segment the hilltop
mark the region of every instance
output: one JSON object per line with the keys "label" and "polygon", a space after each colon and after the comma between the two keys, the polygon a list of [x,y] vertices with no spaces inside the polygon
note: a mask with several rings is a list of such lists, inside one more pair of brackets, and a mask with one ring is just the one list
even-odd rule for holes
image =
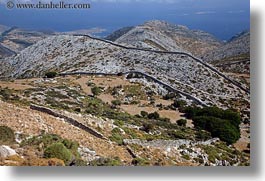
{"label": "hilltop", "polygon": [[115,42],[130,45],[137,47],[148,48],[157,50],[178,51],[176,50],[188,52],[200,57],[207,51],[213,50],[219,47],[224,43],[212,35],[206,32],[199,30],[192,30],[186,27],[186,26],[170,24],[170,23],[163,21],[153,20],[155,21],[149,21],[141,25],[132,28],[126,29],[122,29],[116,32],[109,36],[110,37],[112,36],[116,38],[110,40],[115,40]]}

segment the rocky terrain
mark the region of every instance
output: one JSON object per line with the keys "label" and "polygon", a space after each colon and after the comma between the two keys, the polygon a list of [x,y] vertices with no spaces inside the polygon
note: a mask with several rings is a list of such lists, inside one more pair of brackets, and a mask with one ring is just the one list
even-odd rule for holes
{"label": "rocky terrain", "polygon": [[206,61],[212,62],[217,61],[225,60],[226,58],[238,56],[238,55],[249,54],[250,52],[250,33],[249,31],[245,31],[233,37],[223,46],[217,49],[206,54],[203,58]]}
{"label": "rocky terrain", "polygon": [[[248,148],[249,134],[242,134],[242,139],[234,145],[227,146],[225,142],[217,138],[212,138],[209,133],[199,131],[190,123],[179,126],[175,120],[185,119],[184,113],[178,118],[169,115],[179,114],[179,110],[173,106],[174,100],[164,98],[155,93],[150,85],[149,89],[142,84],[136,83],[132,80],[128,80],[124,77],[112,76],[108,77],[96,76],[77,76],[67,76],[50,79],[36,78],[11,81],[1,81],[0,98],[4,101],[0,101],[0,125],[4,125],[14,130],[15,140],[8,138],[9,142],[5,140],[3,148],[0,148],[0,165],[19,165],[40,166],[55,165],[59,166],[66,165],[79,166],[83,165],[100,166],[106,165],[111,166],[145,166],[154,165],[167,166],[171,165],[180,166],[202,166],[206,165],[217,166],[229,166],[248,165],[249,159]],[[63,139],[68,139],[61,142],[73,153],[72,159],[66,161],[64,157],[56,156],[57,160],[46,156],[47,149],[54,144],[58,144]],[[142,110],[137,116],[126,111],[126,107],[130,109],[138,107]],[[77,146],[70,149],[68,142]],[[154,111],[161,117],[154,116]],[[100,93],[96,91],[96,87],[100,89]],[[0,138],[0,145],[4,141]],[[0,134],[2,134],[2,130],[0,126]],[[166,110],[168,114],[163,114]]]}
{"label": "rocky terrain", "polygon": [[[13,28],[3,31],[1,42],[3,46],[2,56],[9,56],[0,60],[0,134],[8,136],[0,138],[0,165],[34,165],[43,166],[47,165],[72,166],[88,165],[93,166],[123,166],[166,165],[185,166],[242,166],[249,165],[250,151],[250,95],[248,83],[239,77],[248,75],[243,59],[247,57],[239,46],[247,39],[248,34],[241,34],[235,37],[225,44],[219,41],[211,35],[205,32],[194,30],[178,25],[174,25],[161,21],[151,21],[142,25],[119,30],[105,39],[94,38],[88,35],[78,35],[73,32],[66,34],[53,34],[45,32],[26,32],[17,28]],[[208,59],[216,49],[219,53],[216,60],[208,63],[197,57],[202,57],[207,52]],[[219,58],[222,52],[228,52],[229,46],[234,48],[232,53],[226,53],[227,57],[223,55],[222,62]],[[7,49],[16,53],[6,55]]]}
{"label": "rocky terrain", "polygon": [[220,71],[225,72],[231,77],[240,82],[248,87],[249,90],[250,86],[250,32],[246,31],[243,31],[229,40],[228,42],[221,47],[216,50],[207,53],[202,59],[212,64],[217,67]]}
{"label": "rocky terrain", "polygon": [[[178,50],[191,53],[199,57],[203,56],[207,51],[213,50],[221,46],[222,42],[210,34],[199,30],[191,30],[184,26],[171,24],[163,21],[159,21],[155,20],[156,21],[149,21],[142,25],[137,26],[133,28],[129,31],[125,31],[124,33],[117,32],[109,36],[114,36],[117,43],[122,43],[133,46],[138,47],[160,50],[177,51]],[[122,35],[118,38],[115,36],[119,36],[119,34]],[[119,31],[123,32],[122,30]]]}
{"label": "rocky terrain", "polygon": [[52,34],[52,32],[45,31],[41,32],[42,31],[36,31],[26,30],[15,27],[10,27],[12,28],[4,27],[6,28],[1,28],[0,33],[0,58],[8,57],[17,53],[29,46],[34,44],[40,40],[44,39]]}

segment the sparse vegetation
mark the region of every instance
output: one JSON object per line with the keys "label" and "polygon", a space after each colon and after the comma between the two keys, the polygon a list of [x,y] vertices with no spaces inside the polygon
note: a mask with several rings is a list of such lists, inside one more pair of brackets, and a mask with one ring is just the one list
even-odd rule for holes
{"label": "sparse vegetation", "polygon": [[177,125],[179,126],[186,127],[187,121],[186,119],[181,119],[177,121]]}
{"label": "sparse vegetation", "polygon": [[100,88],[96,86],[94,87],[92,87],[91,90],[94,96],[99,96],[102,92],[101,88]]}
{"label": "sparse vegetation", "polygon": [[6,126],[0,126],[0,144],[11,144],[15,142],[15,136],[14,131],[10,128]]}
{"label": "sparse vegetation", "polygon": [[72,155],[70,151],[61,143],[55,143],[45,149],[44,152],[44,157],[47,158],[57,158],[63,160],[65,164],[69,163],[71,161],[72,157]]}
{"label": "sparse vegetation", "polygon": [[57,72],[53,71],[45,73],[45,77],[48,78],[55,78],[57,76]]}
{"label": "sparse vegetation", "polygon": [[114,157],[116,158],[100,158],[90,162],[89,165],[92,166],[121,166],[123,165],[119,157]]}

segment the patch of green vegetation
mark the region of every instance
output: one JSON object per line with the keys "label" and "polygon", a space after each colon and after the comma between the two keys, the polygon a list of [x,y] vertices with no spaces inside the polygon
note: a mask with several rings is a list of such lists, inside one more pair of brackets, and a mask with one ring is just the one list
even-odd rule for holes
{"label": "patch of green vegetation", "polygon": [[223,110],[219,108],[215,107],[207,107],[203,108],[193,107],[189,107],[185,110],[187,118],[192,119],[194,124],[195,128],[205,130],[211,133],[212,137],[217,137],[229,144],[235,143],[240,137],[240,130],[239,126],[241,122],[241,119],[240,114],[231,110]]}
{"label": "patch of green vegetation", "polygon": [[[46,149],[50,146],[56,143],[60,143],[64,145],[75,157],[76,158],[80,158],[78,151],[79,144],[75,141],[67,140],[69,139],[64,139],[57,135],[53,134],[44,134],[37,136],[33,136],[32,138],[28,139],[22,141],[21,146],[22,147],[26,146],[30,146],[34,147],[40,151],[44,151]],[[42,145],[41,147],[39,146]]]}
{"label": "patch of green vegetation", "polygon": [[94,87],[92,87],[91,90],[94,96],[98,96],[102,93],[102,89],[96,86]]}
{"label": "patch of green vegetation", "polygon": [[182,127],[186,127],[187,123],[187,120],[185,119],[181,119],[177,121],[177,125]]}
{"label": "patch of green vegetation", "polygon": [[190,160],[191,159],[189,155],[185,154],[186,155],[182,155],[182,159],[183,158],[187,160]]}
{"label": "patch of green vegetation", "polygon": [[119,127],[123,127],[124,125],[124,121],[120,120],[115,120],[113,124]]}
{"label": "patch of green vegetation", "polygon": [[119,144],[120,145],[124,144],[123,143],[123,136],[120,129],[118,128],[114,128],[111,133],[113,134],[109,137],[110,140],[115,142]]}
{"label": "patch of green vegetation", "polygon": [[138,158],[134,158],[132,161],[132,164],[135,166],[149,166],[150,164],[150,162],[148,160],[143,158],[137,157]]}
{"label": "patch of green vegetation", "polygon": [[202,148],[208,156],[208,160],[213,163],[215,163],[216,158],[217,160],[221,160],[220,153],[220,151],[216,148],[214,146],[202,145],[201,146]]}
{"label": "patch of green vegetation", "polygon": [[64,99],[68,99],[69,97],[66,95],[65,95],[58,91],[52,90],[50,90],[46,92],[47,97],[52,98]]}
{"label": "patch of green vegetation", "polygon": [[145,94],[141,87],[141,85],[126,85],[122,88],[124,88],[125,95],[129,97],[136,97],[140,99],[144,99],[145,98]]}
{"label": "patch of green vegetation", "polygon": [[[97,98],[87,98],[85,101],[86,113],[92,114],[96,116],[106,117],[110,119],[116,120],[120,120],[126,122],[132,122],[137,123],[137,119],[133,116],[130,115],[130,114],[122,112],[118,110],[114,110],[111,106],[105,103],[101,100]],[[133,120],[135,121],[132,121]]]}
{"label": "patch of green vegetation", "polygon": [[114,100],[110,102],[115,106],[119,106],[123,103],[119,100]]}
{"label": "patch of green vegetation", "polygon": [[6,126],[0,126],[0,145],[5,144],[10,144],[15,143],[15,136],[14,131],[10,128]]}
{"label": "patch of green vegetation", "polygon": [[200,141],[204,141],[208,140],[212,138],[211,133],[207,132],[209,131],[201,130],[199,130],[197,131],[195,136],[196,140]]}
{"label": "patch of green vegetation", "polygon": [[121,166],[123,165],[119,157],[114,157],[116,158],[101,158],[94,160],[89,163],[90,166]]}
{"label": "patch of green vegetation", "polygon": [[147,116],[150,120],[151,119],[159,120],[160,116],[158,112],[154,112],[154,113],[147,114],[149,115]]}
{"label": "patch of green vegetation", "polygon": [[44,158],[57,158],[63,160],[66,165],[70,162],[72,158],[72,154],[71,153],[64,145],[65,144],[59,143],[55,143],[51,145],[44,150]]}
{"label": "patch of green vegetation", "polygon": [[53,71],[52,71],[45,73],[45,77],[48,78],[55,78],[57,76],[57,72]]}

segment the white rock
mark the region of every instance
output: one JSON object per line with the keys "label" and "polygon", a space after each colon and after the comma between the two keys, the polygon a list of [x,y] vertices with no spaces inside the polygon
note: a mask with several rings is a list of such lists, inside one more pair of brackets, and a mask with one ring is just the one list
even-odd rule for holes
{"label": "white rock", "polygon": [[1,146],[0,147],[0,158],[5,158],[11,156],[16,155],[16,151],[12,149],[8,146],[3,145]]}

